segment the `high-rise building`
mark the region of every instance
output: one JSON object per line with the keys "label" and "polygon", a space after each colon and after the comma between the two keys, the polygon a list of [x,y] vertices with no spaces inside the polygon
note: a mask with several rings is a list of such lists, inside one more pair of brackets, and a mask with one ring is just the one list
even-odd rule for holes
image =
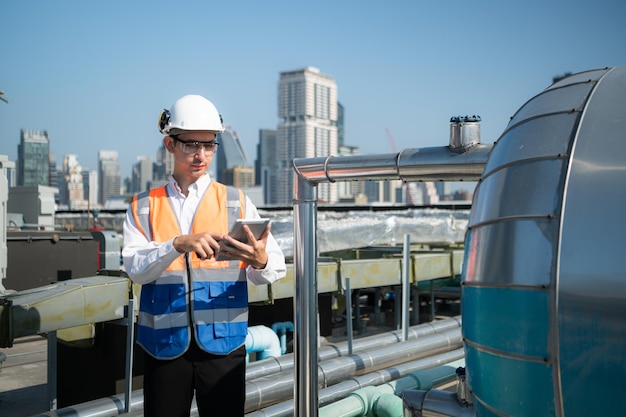
{"label": "high-rise building", "polygon": [[[332,77],[322,74],[319,69],[312,67],[305,68],[281,73],[278,88],[278,114],[280,121],[277,128],[276,149],[276,180],[269,191],[271,204],[291,204],[293,196],[294,174],[292,164],[294,158],[324,157],[338,154],[337,131],[337,85]],[[318,201],[329,203],[338,202],[336,183],[318,185]]]}
{"label": "high-rise building", "polygon": [[88,204],[90,208],[94,208],[98,206],[98,178],[97,171],[84,169],[82,172],[83,180],[83,191],[84,199],[87,200]]}
{"label": "high-rise building", "polygon": [[170,176],[173,172],[174,161],[173,154],[169,152],[165,149],[165,147],[162,143],[157,150],[156,157],[156,161],[153,167],[153,176],[152,180],[153,182],[152,187],[156,187],[164,185],[168,182]]}
{"label": "high-rise building", "polygon": [[260,185],[263,193],[263,203],[266,205],[276,204],[276,202],[271,200],[272,195],[269,191],[275,187],[276,177],[278,170],[276,154],[276,130],[264,129],[259,130],[259,142],[257,146],[257,159],[255,163],[256,171],[256,184]]}
{"label": "high-rise building", "polygon": [[61,192],[59,175],[61,175],[60,171],[57,168],[57,163],[55,154],[53,152],[49,152],[49,186],[57,189],[59,191],[54,195],[55,203],[59,204],[60,200],[60,194]]}
{"label": "high-rise building", "polygon": [[216,175],[217,181],[227,185],[232,185],[239,188],[246,188],[254,185],[254,168],[250,163],[244,149],[235,132],[227,127],[223,132],[219,134],[217,139],[220,145],[217,149],[215,156]]}
{"label": "high-rise building", "polygon": [[378,181],[366,181],[364,184],[364,190],[367,197],[367,201],[372,204],[389,204],[393,205],[400,204],[406,204],[406,188],[405,183],[401,180],[382,180]]}
{"label": "high-rise building", "polygon": [[98,151],[98,163],[99,167],[98,171],[99,183],[99,203],[104,206],[108,197],[114,197],[118,198],[121,194],[121,177],[118,156],[118,151],[103,150]]}
{"label": "high-rise building", "polygon": [[132,167],[131,187],[130,190],[126,190],[127,193],[134,194],[149,190],[152,185],[153,175],[153,166],[152,159],[147,156],[139,156],[136,163]]}
{"label": "high-rise building", "polygon": [[88,205],[87,201],[84,197],[84,193],[82,167],[79,164],[77,155],[70,154],[64,156],[62,166],[62,171],[67,189],[68,205],[71,210],[79,210],[86,209]]}
{"label": "high-rise building", "polygon": [[69,194],[68,185],[66,179],[62,170],[57,170],[57,186],[58,192],[54,195],[56,205],[58,210],[69,210]]}
{"label": "high-rise building", "polygon": [[56,157],[54,153],[50,152],[49,153],[49,186],[54,188],[58,188],[58,175]]}
{"label": "high-rise building", "polygon": [[49,169],[50,155],[50,147],[49,143],[48,132],[44,130],[28,130],[22,129],[20,133],[20,142],[18,145],[18,173],[17,186],[36,186],[38,185],[49,186],[50,182],[50,173]]}
{"label": "high-rise building", "polygon": [[437,204],[440,200],[439,195],[434,182],[410,182],[406,184],[406,192],[410,194],[407,199],[406,203],[417,206]]}
{"label": "high-rise building", "polygon": [[338,147],[342,147],[345,143],[345,139],[344,118],[344,107],[339,103],[337,103],[337,139]]}

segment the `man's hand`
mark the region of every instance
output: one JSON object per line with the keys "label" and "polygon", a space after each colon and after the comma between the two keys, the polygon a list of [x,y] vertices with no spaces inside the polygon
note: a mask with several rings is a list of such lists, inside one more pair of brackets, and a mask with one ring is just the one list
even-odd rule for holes
{"label": "man's hand", "polygon": [[223,237],[220,235],[205,232],[191,235],[182,235],[175,238],[173,242],[173,247],[180,253],[195,252],[200,259],[205,260],[210,258],[215,255],[220,248],[219,240]]}
{"label": "man's hand", "polygon": [[255,239],[254,235],[251,231],[248,225],[242,225],[243,229],[247,237],[247,243],[241,242],[227,235],[222,237],[219,243],[219,251],[223,254],[235,259],[242,261],[256,269],[263,269],[267,265],[268,257],[266,250],[267,239],[270,233],[270,225],[267,226],[259,239]]}

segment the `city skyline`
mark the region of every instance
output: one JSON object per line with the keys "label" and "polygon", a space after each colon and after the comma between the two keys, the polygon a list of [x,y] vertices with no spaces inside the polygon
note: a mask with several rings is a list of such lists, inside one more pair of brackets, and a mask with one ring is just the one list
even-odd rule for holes
{"label": "city skyline", "polygon": [[389,128],[398,149],[447,145],[450,116],[479,113],[484,142],[494,142],[503,131],[511,115],[528,99],[550,85],[553,76],[626,63],[626,52],[622,46],[626,31],[621,21],[626,3],[603,0],[589,4],[580,0],[546,2],[537,0],[520,3],[479,1],[471,3],[398,1],[389,4],[370,1],[316,2],[312,5],[281,1],[266,3],[238,1],[220,5],[188,0],[183,11],[170,11],[168,2],[84,2],[71,0],[58,4],[35,0],[26,2],[4,2],[0,7],[4,22],[0,29],[3,54],[0,87],[9,103],[0,102],[0,153],[15,161],[20,129],[48,130],[52,152],[58,156],[76,154],[84,168],[97,169],[97,150],[118,150],[122,177],[128,177],[137,155],[153,156],[162,139],[156,128],[157,116],[177,98],[188,93],[199,93],[211,99],[237,134],[251,159],[256,159],[255,145],[261,129],[275,129],[279,122],[276,91],[280,72],[310,66],[334,77],[338,85],[338,100],[345,108],[345,143],[359,147],[362,153],[386,153],[392,151],[386,132]]}
{"label": "city skyline", "polygon": [[[332,155],[359,155],[358,146],[345,145],[343,135],[344,109],[337,100],[337,85],[332,75],[322,73],[317,67],[307,67],[281,73],[278,88],[278,105],[281,122],[274,131],[262,130],[259,134],[257,161],[250,161],[236,133],[228,126],[216,137],[219,144],[210,169],[215,180],[253,192],[258,205],[284,206],[291,204],[294,173],[291,167],[293,158],[322,157]],[[65,154],[62,159],[61,169],[57,170],[55,156],[50,150],[47,131],[30,131],[22,130],[19,157],[15,164],[18,168],[17,186],[34,185],[46,185],[59,190],[55,195],[56,205],[74,210],[83,210],[89,207],[108,208],[123,207],[126,197],[163,185],[171,172],[172,157],[162,145],[157,149],[154,164],[150,156],[137,156],[130,177],[121,178],[118,151],[98,150],[98,171],[83,169],[76,154]],[[367,187],[340,186],[336,184],[321,184],[318,196],[321,203],[334,204],[341,202],[358,204],[377,203],[420,205],[436,203],[442,198],[451,198],[451,192],[438,191],[433,183],[402,185],[401,180]],[[254,186],[260,186],[261,191],[253,191]],[[262,173],[255,176],[255,167]],[[23,178],[31,178],[27,183]]]}

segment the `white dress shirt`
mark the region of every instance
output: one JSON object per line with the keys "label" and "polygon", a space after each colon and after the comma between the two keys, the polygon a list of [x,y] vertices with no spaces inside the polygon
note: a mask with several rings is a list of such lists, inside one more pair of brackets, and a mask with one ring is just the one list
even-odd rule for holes
{"label": "white dress shirt", "polygon": [[[150,241],[139,231],[133,217],[130,207],[126,214],[124,225],[124,238],[122,254],[125,269],[131,279],[138,284],[148,283],[157,279],[176,258],[183,255],[174,249],[173,244],[174,238],[162,243]],[[193,218],[201,199],[212,181],[208,173],[189,186],[187,197],[186,197],[172,176],[166,186],[169,198],[173,202],[172,207],[179,222],[182,234],[190,234]],[[246,268],[247,278],[256,285],[271,283],[285,276],[286,268],[284,254],[271,233],[267,240],[266,251],[269,258],[264,269],[255,269],[250,266]],[[246,195],[244,219],[260,218],[257,209]]]}

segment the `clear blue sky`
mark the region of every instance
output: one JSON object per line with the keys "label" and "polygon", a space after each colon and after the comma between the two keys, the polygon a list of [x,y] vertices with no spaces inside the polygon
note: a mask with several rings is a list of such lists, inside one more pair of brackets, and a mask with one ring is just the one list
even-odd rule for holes
{"label": "clear blue sky", "polygon": [[392,133],[397,149],[447,145],[451,115],[480,114],[483,142],[495,142],[516,110],[526,101],[551,84],[552,76],[609,66],[626,65],[626,2],[622,0],[568,1],[535,0],[519,1],[327,1],[153,1],[3,0],[0,5],[0,87],[10,104],[0,103],[0,153],[16,159],[21,128],[47,130],[59,164],[65,154],[76,153],[83,168],[97,169],[97,150],[118,150],[123,177],[128,175],[138,155],[153,157],[162,139],[156,128],[159,112],[185,93],[203,94],[215,103],[227,123],[238,133],[251,160],[255,157],[259,129],[277,128],[277,86],[280,72],[312,65],[337,80],[339,101],[345,108],[346,145],[360,146],[362,153],[392,153],[385,129]]}

